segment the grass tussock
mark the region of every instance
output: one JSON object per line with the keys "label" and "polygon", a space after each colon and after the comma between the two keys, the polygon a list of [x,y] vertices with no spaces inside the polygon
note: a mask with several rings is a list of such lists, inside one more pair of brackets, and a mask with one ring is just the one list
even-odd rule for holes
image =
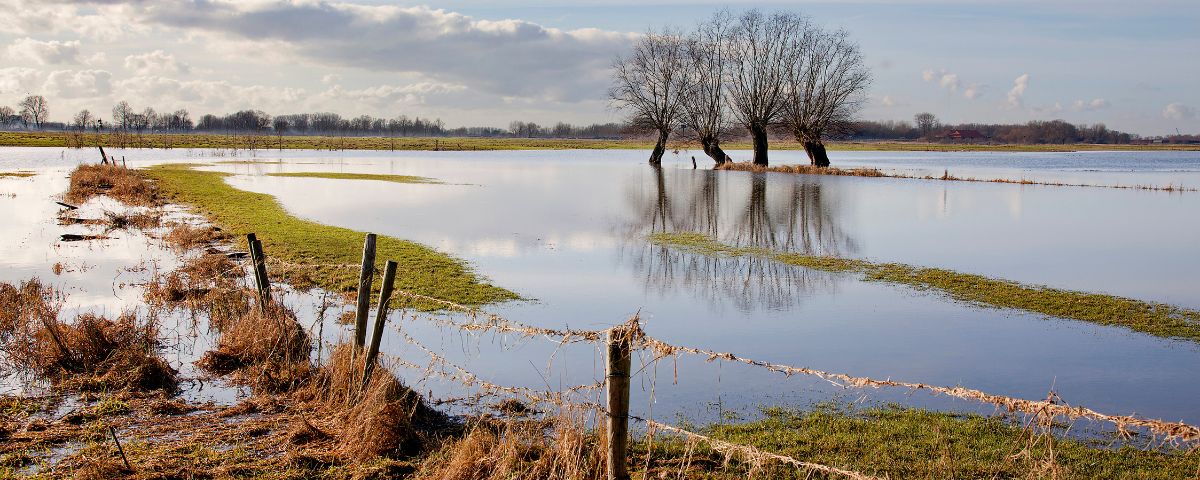
{"label": "grass tussock", "polygon": [[606,466],[603,449],[596,434],[588,431],[580,414],[564,412],[551,419],[523,420],[505,420],[479,419],[473,422],[465,435],[449,440],[423,463],[414,478],[425,480],[451,480],[558,479],[604,478]]}
{"label": "grass tussock", "polygon": [[859,273],[867,280],[899,284],[943,294],[955,300],[989,307],[1017,309],[1053,317],[1085,321],[1103,325],[1118,326],[1156,336],[1200,342],[1200,312],[1172,305],[1144,301],[1111,295],[1057,289],[935,268],[928,268],[892,263],[876,263],[865,260],[774,251],[760,248],[738,247],[724,244],[709,236],[695,233],[660,233],[651,235],[650,240],[654,243],[699,254],[714,256],[749,256],[765,258],[787,264],[825,271]]}
{"label": "grass tussock", "polygon": [[180,267],[163,275],[158,275],[144,287],[144,298],[149,305],[172,310],[182,308],[207,316],[210,328],[220,332],[252,308],[252,294],[240,286],[243,274],[241,266],[222,254],[203,254],[187,261]]}
{"label": "grass tussock", "polygon": [[[231,235],[257,234],[269,259],[282,263],[282,267],[272,266],[271,276],[296,287],[317,286],[336,292],[352,291],[357,287],[363,239],[363,233],[304,220],[291,215],[271,196],[232,188],[223,179],[228,174],[194,170],[187,166],[163,165],[149,168],[146,172],[156,180],[163,193],[177,201],[190,206]],[[445,299],[467,305],[479,305],[519,298],[513,292],[488,284],[461,261],[417,243],[380,235],[377,242],[377,258],[396,260],[400,263],[395,288]],[[421,304],[413,307],[435,309],[441,306]]]}
{"label": "grass tussock", "polygon": [[379,174],[355,173],[329,172],[290,172],[284,173],[277,172],[268,174],[266,176],[300,178],[315,178],[345,180],[363,180],[380,181],[396,183],[415,184],[439,184],[439,181],[425,177],[405,175]]}
{"label": "grass tussock", "polygon": [[83,164],[71,172],[69,188],[65,196],[66,201],[72,203],[82,203],[95,196],[105,195],[130,205],[150,206],[158,203],[157,189],[142,172],[110,164]]}
{"label": "grass tussock", "polygon": [[158,354],[158,328],[153,320],[141,321],[133,314],[124,314],[114,320],[88,313],[78,315],[71,324],[58,320],[59,307],[56,292],[34,279],[15,287],[6,283],[0,285],[0,343],[4,347],[6,365],[19,373],[33,374],[63,389],[77,391],[174,391],[178,386],[177,374]]}
{"label": "grass tussock", "polygon": [[222,330],[217,348],[206,353],[196,365],[211,373],[223,375],[237,372],[238,382],[251,386],[256,392],[269,393],[290,391],[305,383],[311,373],[309,358],[312,345],[307,333],[297,320],[293,312],[280,305],[269,303],[263,308],[249,308]]}
{"label": "grass tussock", "polygon": [[205,225],[201,226],[180,223],[175,225],[163,236],[163,240],[167,242],[170,246],[178,251],[186,251],[228,241],[231,237],[218,227]]}
{"label": "grass tussock", "polygon": [[148,229],[160,227],[162,220],[162,212],[155,210],[143,212],[128,212],[120,213],[108,211],[104,211],[104,219],[101,223],[109,230]]}

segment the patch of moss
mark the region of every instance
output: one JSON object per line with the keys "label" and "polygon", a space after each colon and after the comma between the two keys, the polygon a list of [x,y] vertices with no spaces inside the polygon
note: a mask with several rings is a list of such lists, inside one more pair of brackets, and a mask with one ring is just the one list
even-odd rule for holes
{"label": "patch of moss", "polygon": [[288,172],[286,173],[267,173],[266,176],[283,177],[308,178],[315,178],[345,180],[367,180],[414,184],[439,184],[439,181],[425,177],[405,175],[354,173],[318,172]]}
{"label": "patch of moss", "polygon": [[[236,189],[225,182],[226,173],[201,171],[185,166],[167,164],[148,168],[145,172],[157,181],[161,193],[177,202],[188,205],[231,234],[242,236],[254,232],[262,242],[267,256],[298,267],[276,269],[268,275],[280,276],[296,287],[314,285],[333,291],[352,291],[357,287],[364,233],[349,229],[321,224],[292,216],[273,196]],[[515,293],[488,283],[477,275],[465,262],[417,243],[383,235],[377,237],[377,269],[388,259],[398,261],[396,288],[468,305],[479,305],[518,299]],[[437,309],[437,305],[419,304],[416,308]],[[321,265],[315,268],[304,268],[305,265]]]}
{"label": "patch of moss", "polygon": [[1167,338],[1174,338],[1200,342],[1200,312],[1167,304],[1149,302],[1112,295],[1064,290],[936,268],[928,268],[892,263],[876,263],[865,260],[782,252],[759,248],[738,247],[721,243],[706,234],[685,233],[656,233],[649,237],[653,243],[699,254],[713,256],[755,256],[802,267],[826,271],[860,273],[866,280],[901,284],[946,295],[956,300],[990,307],[1018,309],[1049,316],[1123,327],[1139,332]]}

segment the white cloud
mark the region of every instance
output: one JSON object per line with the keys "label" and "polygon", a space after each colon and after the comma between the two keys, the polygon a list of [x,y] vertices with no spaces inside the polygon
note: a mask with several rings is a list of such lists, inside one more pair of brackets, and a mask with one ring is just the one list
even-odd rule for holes
{"label": "white cloud", "polygon": [[963,93],[964,98],[972,100],[978,99],[980,97],[986,92],[987,86],[982,84],[973,83],[967,86]]}
{"label": "white cloud", "polygon": [[81,63],[80,50],[80,41],[41,41],[27,37],[16,40],[6,48],[9,57],[20,60],[29,60],[41,65],[52,65],[75,64]]}
{"label": "white cloud", "polygon": [[103,70],[58,70],[50,73],[42,87],[46,94],[60,98],[85,98],[107,96],[111,91],[111,73]]}
{"label": "white cloud", "polygon": [[1163,109],[1162,114],[1163,118],[1171,120],[1179,120],[1192,119],[1197,117],[1197,111],[1195,108],[1176,102],[1168,105]]}
{"label": "white cloud", "polygon": [[1016,108],[1023,105],[1023,98],[1029,82],[1029,74],[1027,73],[1020,76],[1015,79],[1013,88],[1008,92],[1007,99],[1007,105],[1011,108]]}
{"label": "white cloud", "polygon": [[142,54],[125,56],[124,65],[126,69],[133,71],[136,75],[175,74],[186,74],[190,72],[190,66],[183,62],[178,61],[173,54],[168,54],[159,49],[154,51]]}
{"label": "white cloud", "polygon": [[186,107],[195,111],[203,110],[224,112],[251,108],[274,112],[303,110],[302,105],[310,95],[303,89],[257,85],[238,85],[227,81],[193,80],[183,81],[163,76],[138,76],[116,82],[116,92],[119,97],[133,99],[162,108]]}
{"label": "white cloud", "polygon": [[1072,104],[1072,109],[1076,111],[1094,111],[1107,108],[1111,105],[1105,98],[1096,98],[1090,101],[1077,100]]}
{"label": "white cloud", "polygon": [[335,85],[339,83],[342,79],[341,75],[335,74],[327,74],[322,77],[321,82],[327,85]]}
{"label": "white cloud", "polygon": [[346,90],[337,84],[321,94],[322,99],[337,100],[351,100],[369,105],[378,108],[385,108],[390,106],[413,105],[425,104],[429,97],[450,95],[465,91],[467,87],[460,85],[429,82],[423,82],[409,85],[382,85],[354,90]]}
{"label": "white cloud", "polygon": [[885,95],[880,101],[881,104],[886,107],[890,107],[895,106],[896,102],[891,95]]}
{"label": "white cloud", "polygon": [[37,70],[29,68],[15,67],[0,68],[0,94],[23,94],[32,90],[41,84],[42,74]]}

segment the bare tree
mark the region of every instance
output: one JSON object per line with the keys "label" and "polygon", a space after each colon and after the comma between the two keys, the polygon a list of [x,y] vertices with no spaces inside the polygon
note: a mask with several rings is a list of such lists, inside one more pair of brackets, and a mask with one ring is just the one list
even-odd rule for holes
{"label": "bare tree", "polygon": [[94,122],[95,118],[89,110],[83,109],[74,116],[72,126],[79,131],[84,131]]}
{"label": "bare tree", "polygon": [[5,126],[15,121],[16,114],[13,108],[8,106],[0,106],[0,126]]}
{"label": "bare tree", "polygon": [[684,42],[680,33],[669,30],[661,32],[649,32],[638,41],[630,55],[616,58],[613,66],[614,74],[613,85],[608,94],[614,107],[630,112],[630,122],[634,127],[657,132],[657,141],[649,159],[650,165],[660,165],[668,138],[680,117],[684,98],[682,94],[689,82],[688,78],[690,73],[685,60]]}
{"label": "bare tree", "polygon": [[45,98],[40,95],[29,95],[22,100],[18,106],[21,108],[20,116],[27,126],[31,124],[37,129],[41,129],[48,116],[48,104]]}
{"label": "bare tree", "polygon": [[731,160],[720,146],[720,140],[730,127],[724,100],[724,85],[728,52],[728,43],[732,22],[730,13],[724,10],[718,12],[709,20],[699,25],[697,29],[686,41],[687,69],[691,71],[691,80],[684,91],[682,122],[695,136],[705,153],[719,165]]}
{"label": "bare tree", "polygon": [[766,15],[756,10],[750,10],[740,17],[729,38],[727,57],[729,61],[726,71],[726,93],[736,119],[741,124],[748,129],[753,141],[753,164],[764,166],[768,164],[768,130],[781,119],[786,95],[786,82],[795,52],[790,49],[792,39],[807,25],[807,21],[797,14],[782,12]]}
{"label": "bare tree", "polygon": [[850,40],[847,32],[843,30],[830,32],[814,30],[802,42],[801,54],[793,64],[788,76],[788,86],[785,107],[785,122],[790,131],[803,146],[812,164],[819,167],[829,166],[829,159],[822,139],[826,133],[841,133],[847,131],[854,115],[862,105],[865,92],[871,81],[870,73],[864,62],[858,45]]}
{"label": "bare tree", "polygon": [[282,137],[290,126],[288,120],[284,117],[278,116],[273,119],[272,127],[277,137],[278,148],[282,151],[283,145]]}
{"label": "bare tree", "polygon": [[135,114],[133,109],[127,101],[122,100],[113,107],[112,112],[112,120],[114,128],[119,128],[123,130],[128,130],[131,126],[130,121]]}
{"label": "bare tree", "polygon": [[921,137],[928,137],[936,127],[938,123],[937,117],[933,114],[928,112],[925,112],[914,115],[914,121],[919,129]]}

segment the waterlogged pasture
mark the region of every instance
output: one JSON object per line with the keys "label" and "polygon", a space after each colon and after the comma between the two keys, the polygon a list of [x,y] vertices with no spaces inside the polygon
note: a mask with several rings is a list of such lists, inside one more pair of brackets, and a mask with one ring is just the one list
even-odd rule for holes
{"label": "waterlogged pasture", "polygon": [[[941,296],[836,272],[812,270],[751,257],[718,258],[653,244],[647,238],[655,232],[699,232],[731,245],[940,268],[1068,290],[1109,294],[1200,309],[1200,222],[1189,221],[1200,208],[1200,194],[1143,191],[692,170],[689,152],[669,159],[660,171],[644,166],[643,151],[397,152],[260,151],[253,155],[201,150],[116,151],[137,166],[171,161],[204,164],[196,169],[234,174],[225,180],[235,188],[274,196],[291,214],[321,223],[416,241],[463,259],[491,283],[527,298],[486,308],[519,322],[554,328],[605,328],[639,312],[649,334],[673,343],[733,353],[773,362],[865,376],[969,387],[1034,400],[1054,390],[1066,401],[1107,412],[1200,422],[1194,374],[1200,366],[1200,345],[1159,338],[1120,328],[957,302]],[[991,408],[904,391],[847,390],[807,378],[787,377],[736,364],[670,357],[655,363],[635,358],[633,412],[667,419],[678,413],[695,420],[753,416],[760,405],[804,405],[829,399],[886,402],[991,413]],[[834,165],[875,167],[903,172],[1085,183],[1200,186],[1200,152],[968,153],[839,152]],[[430,314],[395,312],[383,352],[421,366],[431,359],[403,338],[407,335],[494,383],[551,390],[596,382],[603,377],[602,353],[591,346],[499,335],[470,336],[424,321]],[[79,160],[95,161],[90,150],[0,149],[0,171],[35,171],[46,178],[60,178]],[[0,179],[0,193],[19,192],[1,199],[21,222],[51,221],[53,203],[44,216],[25,207],[49,203],[50,187],[27,192],[44,177]],[[5,282],[48,270],[55,254],[30,241],[4,238]],[[434,397],[455,397],[469,392],[450,382],[397,366],[398,375]],[[109,243],[92,245],[100,259],[140,254],[144,247]],[[360,174],[422,177],[439,183],[362,182]],[[346,332],[330,318],[323,327],[304,319],[331,342]],[[107,280],[78,287],[97,299],[113,296]],[[802,152],[777,152],[772,162],[802,163]],[[309,306],[315,299],[289,295],[288,301]],[[48,235],[22,234],[38,243]],[[272,238],[262,238],[269,256]]]}

